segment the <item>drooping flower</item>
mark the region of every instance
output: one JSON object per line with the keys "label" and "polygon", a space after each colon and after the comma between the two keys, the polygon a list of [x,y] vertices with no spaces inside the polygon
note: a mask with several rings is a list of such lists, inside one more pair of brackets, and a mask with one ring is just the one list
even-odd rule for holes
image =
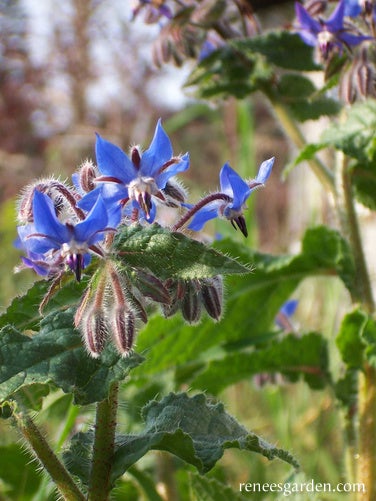
{"label": "drooping flower", "polygon": [[92,209],[83,220],[61,222],[57,217],[53,201],[45,194],[35,190],[32,207],[33,223],[18,227],[18,232],[21,246],[25,249],[27,256],[24,260],[25,265],[33,268],[38,274],[47,275],[50,267],[55,269],[65,263],[75,274],[78,281],[81,277],[81,271],[89,262],[92,254],[103,255],[97,244],[103,240],[107,232],[115,230],[120,221],[120,209],[108,211],[101,197],[99,197]]}
{"label": "drooping flower", "polygon": [[250,181],[245,181],[232,169],[228,163],[223,166],[220,172],[220,192],[210,195],[197,204],[198,210],[195,210],[195,206],[191,207],[190,211],[192,218],[188,228],[195,231],[201,230],[207,221],[217,217],[221,217],[229,220],[236,230],[236,225],[244,235],[248,236],[245,219],[243,213],[246,201],[252,192],[258,187],[263,185],[270,175],[274,162],[274,157],[263,162],[260,167],[257,177]]}
{"label": "drooping flower", "polygon": [[159,120],[157,124],[153,139],[148,149],[142,153],[138,147],[132,148],[130,158],[117,146],[97,135],[96,148],[96,155],[98,168],[101,175],[94,180],[99,185],[80,200],[78,205],[86,210],[91,209],[100,193],[107,204],[120,203],[124,207],[129,201],[132,208],[142,212],[148,223],[154,220],[156,210],[154,197],[158,199],[163,203],[168,203],[169,195],[167,188],[169,179],[179,173],[189,169],[189,154],[174,157],[171,143]]}
{"label": "drooping flower", "polygon": [[327,59],[331,51],[336,47],[341,53],[344,46],[348,48],[355,46],[366,40],[372,39],[372,37],[358,34],[351,32],[352,28],[346,25],[344,21],[346,4],[346,0],[340,0],[336,8],[328,19],[324,20],[320,18],[314,19],[298,1],[295,4],[296,15],[299,23],[298,32],[303,41],[310,46],[318,46],[324,59]]}

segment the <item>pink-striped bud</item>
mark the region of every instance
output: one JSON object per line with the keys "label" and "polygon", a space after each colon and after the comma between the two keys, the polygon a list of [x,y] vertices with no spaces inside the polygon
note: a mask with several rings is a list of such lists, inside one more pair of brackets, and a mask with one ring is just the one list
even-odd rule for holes
{"label": "pink-striped bud", "polygon": [[209,316],[216,320],[220,319],[222,313],[223,299],[223,280],[221,276],[217,276],[204,280],[201,291],[203,304]]}
{"label": "pink-striped bud", "polygon": [[135,326],[135,316],[131,310],[124,310],[123,308],[115,307],[112,312],[111,316],[111,320],[112,334],[113,340],[118,350],[121,354],[125,356],[131,351],[136,331]]}
{"label": "pink-striped bud", "polygon": [[93,358],[98,358],[100,354],[104,348],[107,336],[107,329],[105,317],[104,313],[102,309],[93,309],[86,318],[84,318],[81,324],[81,328],[87,350]]}

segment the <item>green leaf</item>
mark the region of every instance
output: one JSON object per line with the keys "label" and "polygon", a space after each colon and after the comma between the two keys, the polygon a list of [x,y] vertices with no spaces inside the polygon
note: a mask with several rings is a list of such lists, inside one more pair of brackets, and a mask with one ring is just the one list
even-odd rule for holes
{"label": "green leaf", "polygon": [[344,406],[349,407],[356,405],[358,396],[358,375],[357,370],[350,369],[345,372],[344,377],[342,377],[335,383],[334,388],[336,397]]}
{"label": "green leaf", "polygon": [[[253,263],[254,273],[244,276],[228,276],[226,287],[227,291],[226,314],[218,325],[205,317],[198,326],[189,326],[184,323],[179,315],[169,319],[165,319],[158,316],[150,318],[148,323],[138,336],[137,347],[140,352],[148,351],[148,356],[141,368],[137,368],[132,372],[133,380],[137,377],[141,379],[151,375],[187,364],[206,361],[206,352],[212,347],[237,343],[253,344],[255,340],[264,338],[274,324],[275,317],[282,305],[291,295],[300,282],[308,277],[322,275],[330,277],[340,276],[347,286],[351,288],[354,275],[354,266],[348,245],[336,231],[323,227],[319,227],[307,231],[303,241],[302,253],[295,255],[275,256],[253,252],[245,246],[226,239],[214,244],[222,249],[226,249],[233,255],[239,255],[242,261]],[[190,379],[192,371],[179,370],[179,379],[184,371]]]}
{"label": "green leaf", "polygon": [[316,144],[312,143],[307,145],[299,152],[298,156],[285,167],[283,171],[283,178],[286,178],[292,169],[301,163],[305,161],[310,160],[315,157],[316,153],[321,150],[327,147],[326,143],[318,143]]}
{"label": "green leaf", "polygon": [[[35,283],[23,296],[15,298],[7,309],[5,313],[0,316],[0,328],[8,325],[12,325],[20,330],[38,330],[41,318],[38,307],[47,293],[51,285],[51,281],[41,280]],[[86,275],[80,283],[75,280],[73,274],[66,274],[63,278],[60,287],[53,296],[45,308],[44,313],[55,310],[61,310],[65,309],[71,305],[78,303],[87,284],[88,278]]]}
{"label": "green leaf", "polygon": [[[231,416],[225,412],[222,404],[212,404],[207,402],[203,393],[190,398],[186,393],[176,394],[171,393],[160,401],[152,401],[144,407],[142,414],[145,422],[145,429],[138,434],[130,435],[118,435],[115,442],[111,479],[112,483],[121,476],[150,450],[161,450],[170,452],[186,462],[196,467],[201,474],[210,470],[222,456],[227,448],[233,448],[255,452],[262,455],[271,460],[278,458],[297,468],[299,466],[295,458],[285,450],[274,447],[255,434],[248,431]],[[91,448],[93,439],[93,432],[85,433],[79,432],[73,439],[70,449],[65,452],[63,458],[70,472],[80,478],[83,483],[88,483]]]}
{"label": "green leaf", "polygon": [[19,390],[15,392],[12,396],[22,408],[38,411],[42,408],[43,400],[50,392],[50,388],[49,385],[38,383],[34,383],[36,384],[25,385]]}
{"label": "green leaf", "polygon": [[255,52],[261,54],[266,58],[268,62],[277,66],[287,69],[302,71],[316,71],[322,68],[314,62],[313,55],[313,48],[305,44],[298,35],[284,30],[279,32],[275,31],[267,33],[247,39],[232,41],[230,45],[243,52],[247,55]]}
{"label": "green leaf", "polygon": [[141,363],[142,359],[137,353],[123,359],[111,345],[107,346],[99,359],[93,359],[88,355],[83,346],[80,334],[73,327],[73,316],[74,308],[59,312],[51,313],[41,321],[40,332],[30,337],[24,335],[11,326],[4,327],[0,332],[0,400],[7,398],[17,390],[34,383],[53,383],[67,393],[73,393],[75,403],[83,405],[103,400],[107,395],[109,387],[112,382],[122,380],[128,375],[129,371]]}
{"label": "green leaf", "polygon": [[193,496],[193,501],[243,501],[248,498],[239,493],[232,487],[227,486],[216,479],[191,473],[190,476],[190,485]]}
{"label": "green leaf", "polygon": [[192,239],[179,232],[172,232],[156,224],[145,227],[137,225],[129,227],[122,227],[115,238],[114,249],[118,253],[123,264],[133,267],[146,268],[156,275],[160,279],[176,278],[187,279],[197,279],[211,277],[220,274],[243,274],[251,272],[249,268],[232,258],[226,256],[202,243]]}
{"label": "green leaf", "polygon": [[322,141],[341,150],[347,155],[363,162],[372,162],[376,161],[374,132],[376,128],[376,103],[373,99],[368,101],[354,105],[349,109],[345,120],[340,123],[336,123],[327,128],[322,135]]}
{"label": "green leaf", "polygon": [[367,315],[358,308],[344,317],[340,327],[340,329],[336,339],[336,343],[342,358],[349,369],[360,369],[363,365],[363,354],[365,346],[365,343],[362,339],[362,335],[368,319]]}
{"label": "green leaf", "polygon": [[31,500],[36,493],[39,487],[42,477],[38,471],[38,465],[32,462],[29,454],[25,453],[25,448],[20,444],[11,444],[4,446],[0,446],[0,479],[5,483],[7,496],[0,499],[25,500]]}
{"label": "green leaf", "polygon": [[328,369],[328,361],[327,344],[324,338],[318,333],[310,333],[301,337],[291,334],[278,341],[274,341],[265,348],[253,351],[230,354],[221,359],[210,361],[206,368],[191,384],[192,388],[204,389],[211,393],[216,395],[226,387],[243,379],[250,378],[254,375],[261,372],[274,373],[281,373],[291,381],[295,382],[302,376],[312,389],[322,389],[329,380]]}

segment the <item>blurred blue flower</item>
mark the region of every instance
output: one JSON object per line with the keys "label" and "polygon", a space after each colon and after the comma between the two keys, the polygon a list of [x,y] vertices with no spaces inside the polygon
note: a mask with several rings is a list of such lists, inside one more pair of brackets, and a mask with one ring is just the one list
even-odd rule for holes
{"label": "blurred blue flower", "polygon": [[163,191],[169,179],[173,176],[188,169],[189,165],[189,154],[178,157],[174,157],[171,143],[159,120],[157,124],[153,139],[148,149],[142,153],[136,146],[132,149],[130,158],[117,146],[97,135],[96,148],[97,165],[101,175],[94,180],[100,185],[83,197],[78,204],[82,209],[89,210],[93,206],[99,194],[108,205],[120,202],[123,206],[131,200],[132,207],[142,211],[146,220],[152,222],[155,216],[155,205],[153,201],[153,196],[164,202],[166,198]]}
{"label": "blurred blue flower", "polygon": [[18,228],[20,243],[27,252],[27,256],[24,260],[25,265],[33,268],[38,274],[47,275],[49,266],[57,266],[64,261],[76,275],[76,279],[80,281],[81,271],[90,261],[90,251],[98,254],[100,251],[96,244],[104,239],[106,232],[115,230],[120,222],[120,208],[108,211],[101,197],[99,197],[92,209],[83,220],[76,223],[70,222],[62,223],[56,215],[54,204],[50,197],[36,190],[33,199],[33,214],[34,222]]}
{"label": "blurred blue flower", "polygon": [[327,20],[318,19],[317,20],[310,16],[306,9],[300,3],[296,2],[295,5],[296,15],[299,22],[298,32],[303,41],[310,46],[318,46],[324,58],[327,59],[332,49],[336,47],[341,52],[344,46],[349,47],[357,45],[366,40],[372,39],[372,37],[351,33],[344,22],[346,4],[346,0],[340,0],[336,8]]}
{"label": "blurred blue flower", "polygon": [[229,220],[236,230],[236,225],[244,235],[248,236],[245,219],[243,215],[243,210],[246,202],[252,191],[258,187],[264,184],[270,175],[274,161],[274,157],[263,162],[260,167],[257,177],[253,180],[249,182],[244,180],[232,169],[228,163],[223,166],[220,172],[220,192],[207,197],[208,203],[198,210],[195,213],[188,228],[195,231],[200,231],[208,220],[218,217],[223,217]]}
{"label": "blurred blue flower", "polygon": [[276,317],[275,320],[276,325],[281,328],[287,330],[294,330],[291,324],[290,319],[296,311],[298,304],[298,300],[291,299],[287,301],[283,304]]}

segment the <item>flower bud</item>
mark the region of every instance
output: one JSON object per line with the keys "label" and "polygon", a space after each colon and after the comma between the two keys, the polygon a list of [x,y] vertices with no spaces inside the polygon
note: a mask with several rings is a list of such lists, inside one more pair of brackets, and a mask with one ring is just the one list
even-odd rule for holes
{"label": "flower bud", "polygon": [[200,288],[198,282],[194,281],[191,281],[186,283],[186,292],[182,301],[181,306],[182,313],[183,317],[187,322],[192,324],[196,323],[200,320],[201,314],[201,301]]}
{"label": "flower bud", "polygon": [[204,306],[209,316],[216,320],[220,319],[222,313],[223,299],[223,280],[221,276],[215,276],[215,277],[207,279],[203,282],[201,290],[202,300]]}
{"label": "flower bud", "polygon": [[112,312],[111,316],[112,332],[113,339],[116,346],[119,352],[123,355],[127,355],[130,351],[132,347],[135,335],[135,316],[131,310],[125,310],[119,307],[115,307]]}
{"label": "flower bud", "polygon": [[79,184],[83,191],[87,193],[91,191],[96,187],[94,181],[98,174],[97,170],[91,160],[85,160],[83,164],[82,164],[78,173],[78,180]]}
{"label": "flower bud", "polygon": [[135,274],[136,284],[137,287],[144,296],[150,297],[153,301],[161,303],[168,304],[172,301],[168,290],[161,281],[151,273],[141,269],[137,269]]}
{"label": "flower bud", "polygon": [[102,309],[95,309],[93,308],[86,318],[83,319],[81,326],[86,347],[91,356],[97,359],[103,350],[107,336],[107,330],[105,317],[104,313]]}

